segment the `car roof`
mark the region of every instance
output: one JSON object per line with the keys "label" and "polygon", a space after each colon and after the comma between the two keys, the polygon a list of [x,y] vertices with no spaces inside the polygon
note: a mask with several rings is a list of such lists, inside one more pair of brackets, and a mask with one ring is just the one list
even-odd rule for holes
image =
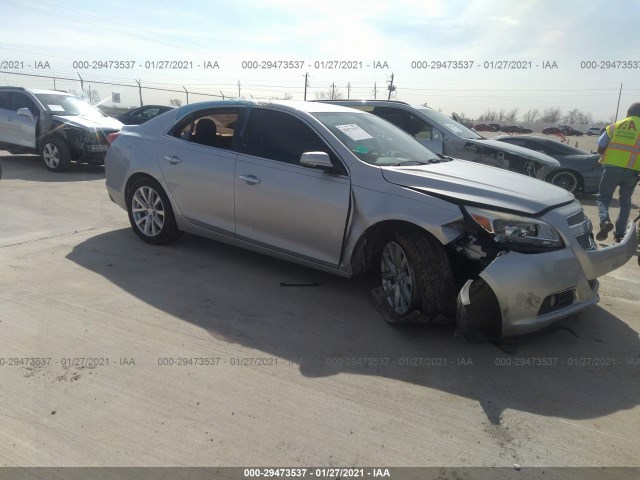
{"label": "car roof", "polygon": [[58,90],[38,89],[32,89],[23,87],[15,86],[1,86],[0,90],[14,90],[25,91],[34,94],[46,94],[69,95],[73,95],[68,92]]}
{"label": "car roof", "polygon": [[322,112],[354,112],[354,110],[347,107],[327,103],[290,100],[269,100],[261,101],[255,100],[236,99],[232,100],[217,100],[200,102],[178,107],[178,115],[182,117],[196,111],[209,108],[248,106],[252,106],[256,107],[263,106],[273,106],[283,110],[294,111],[300,111],[309,113]]}

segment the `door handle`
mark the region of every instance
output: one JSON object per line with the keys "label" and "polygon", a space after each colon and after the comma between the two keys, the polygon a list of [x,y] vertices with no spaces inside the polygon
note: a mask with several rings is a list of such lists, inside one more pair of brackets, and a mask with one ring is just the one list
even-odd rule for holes
{"label": "door handle", "polygon": [[182,163],[181,159],[179,157],[175,156],[164,156],[164,159],[168,161],[170,164],[175,165]]}
{"label": "door handle", "polygon": [[253,175],[243,175],[239,176],[239,178],[246,182],[249,185],[255,185],[260,183],[262,182],[258,178]]}

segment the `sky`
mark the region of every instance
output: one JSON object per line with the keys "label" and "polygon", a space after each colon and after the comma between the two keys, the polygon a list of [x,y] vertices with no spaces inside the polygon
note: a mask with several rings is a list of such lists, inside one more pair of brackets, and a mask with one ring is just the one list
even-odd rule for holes
{"label": "sky", "polygon": [[[391,78],[395,87],[391,98],[477,118],[482,112],[517,109],[520,116],[529,110],[559,107],[564,113],[575,108],[592,114],[594,122],[609,120],[615,114],[622,84],[619,118],[633,101],[640,101],[640,50],[633,38],[640,22],[640,0],[519,0],[434,1],[424,0],[374,0],[305,2],[289,0],[261,1],[250,0],[173,2],[138,0],[99,2],[68,0],[0,0],[3,27],[0,36],[0,83],[53,89],[53,80],[16,74],[31,74],[79,79],[99,92],[100,100],[109,107],[120,93],[120,106],[139,105],[139,93],[133,84],[170,90],[143,90],[144,103],[168,104],[173,97],[185,103],[187,89],[190,103],[211,98],[198,93],[230,97],[303,99],[307,74],[307,100],[335,90],[345,98],[388,98]],[[80,91],[79,81],[56,80],[55,88]],[[96,82],[112,82],[124,85],[104,85]]]}

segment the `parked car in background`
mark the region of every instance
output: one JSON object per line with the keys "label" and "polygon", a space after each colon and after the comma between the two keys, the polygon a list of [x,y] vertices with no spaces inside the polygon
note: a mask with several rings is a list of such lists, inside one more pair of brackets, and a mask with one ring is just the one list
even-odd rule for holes
{"label": "parked car in background", "polygon": [[557,127],[547,127],[542,130],[542,133],[548,135],[559,135],[561,136],[565,135],[564,131]]}
{"label": "parked car in background", "polygon": [[147,105],[126,112],[115,117],[119,120],[119,121],[126,125],[139,125],[161,114],[173,109],[175,107],[158,105]]}
{"label": "parked car in background", "polygon": [[551,171],[547,174],[546,180],[571,192],[587,194],[597,193],[603,171],[602,164],[599,163],[600,155],[586,152],[552,139],[533,136],[500,136],[493,139],[540,152],[555,158],[561,164],[558,168]]}
{"label": "parked car in background", "polygon": [[563,127],[559,127],[564,133],[565,135],[570,136],[582,136],[584,133],[581,131],[574,128],[570,126],[561,126]]}
{"label": "parked car in background", "polygon": [[477,124],[473,126],[473,129],[476,131],[487,131],[491,132],[498,131],[491,126],[487,124]]}
{"label": "parked car in background", "polygon": [[[494,337],[508,337],[536,331],[598,302],[598,277],[625,263],[635,252],[637,236],[631,228],[621,243],[599,251],[592,239],[591,224],[578,201],[568,192],[549,184],[508,171],[437,155],[385,120],[357,110],[324,103],[285,101],[258,102],[237,100],[198,103],[184,106],[136,127],[125,126],[112,140],[106,159],[106,186],[110,198],[128,212],[132,229],[139,238],[153,245],[173,241],[186,231],[348,277],[375,270],[381,281],[377,296],[389,322],[409,322],[419,310],[421,320],[446,319],[463,331]],[[222,136],[211,126],[219,123],[232,131]]]}
{"label": "parked car in background", "polygon": [[547,171],[559,165],[555,159],[537,152],[485,138],[436,110],[421,106],[412,106],[404,102],[380,100],[321,100],[316,102],[331,103],[358,109],[378,116],[392,123],[411,135],[414,139],[437,154],[472,161],[502,168],[537,178],[545,178]]}
{"label": "parked car in background", "polygon": [[121,122],[104,114],[83,100],[65,92],[49,90],[40,90],[17,87],[0,87],[0,148],[5,149],[12,153],[33,153],[41,155],[46,168],[52,171],[60,172],[68,169],[72,161],[80,163],[103,164],[108,144],[106,136],[117,131],[123,126]]}
{"label": "parked car in background", "polygon": [[603,132],[603,127],[591,127],[586,130],[585,134],[589,136],[596,135],[600,136]]}
{"label": "parked car in background", "polygon": [[532,130],[524,127],[515,125],[510,125],[512,126],[503,126],[501,127],[501,131],[506,133],[510,133],[525,134],[532,133]]}
{"label": "parked car in background", "polygon": [[491,128],[492,126],[493,131],[497,132],[500,131],[501,127],[500,124],[494,123],[490,123],[488,124]]}

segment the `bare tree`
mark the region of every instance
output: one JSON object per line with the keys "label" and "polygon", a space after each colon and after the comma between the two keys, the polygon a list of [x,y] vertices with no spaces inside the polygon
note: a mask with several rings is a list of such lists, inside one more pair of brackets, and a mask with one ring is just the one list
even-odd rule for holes
{"label": "bare tree", "polygon": [[84,97],[86,101],[92,105],[96,105],[101,102],[100,101],[100,96],[98,91],[94,89],[88,89],[84,90]]}
{"label": "bare tree", "polygon": [[531,110],[530,108],[523,116],[523,122],[535,122],[539,116],[540,114],[539,110],[535,109]]}
{"label": "bare tree", "polygon": [[72,96],[81,97],[86,101],[92,105],[97,105],[100,101],[100,96],[98,91],[94,89],[86,89],[82,91],[82,94],[79,94],[77,90],[73,89],[70,89],[69,92]]}
{"label": "bare tree", "polygon": [[169,100],[170,105],[178,107],[182,105],[182,100],[175,98],[173,98]]}
{"label": "bare tree", "polygon": [[577,117],[577,122],[581,124],[587,124],[592,123],[593,119],[592,114],[587,112],[579,112],[578,116]]}
{"label": "bare tree", "polygon": [[577,118],[580,113],[579,109],[575,108],[566,113],[563,118],[566,123],[573,124],[577,122]]}
{"label": "bare tree", "polygon": [[506,114],[504,120],[511,123],[517,121],[519,108],[515,107],[507,113]]}
{"label": "bare tree", "polygon": [[504,109],[501,109],[497,116],[497,120],[500,122],[504,121],[506,116],[506,113]]}
{"label": "bare tree", "polygon": [[557,123],[561,118],[561,111],[560,107],[550,107],[545,109],[540,119],[542,122],[553,123]]}
{"label": "bare tree", "polygon": [[492,121],[492,122],[496,120],[496,112],[490,109],[488,109],[478,117],[478,121]]}
{"label": "bare tree", "polygon": [[315,92],[316,99],[321,100],[341,99],[344,98],[344,94],[340,91],[338,87],[331,86],[325,91],[319,92]]}

